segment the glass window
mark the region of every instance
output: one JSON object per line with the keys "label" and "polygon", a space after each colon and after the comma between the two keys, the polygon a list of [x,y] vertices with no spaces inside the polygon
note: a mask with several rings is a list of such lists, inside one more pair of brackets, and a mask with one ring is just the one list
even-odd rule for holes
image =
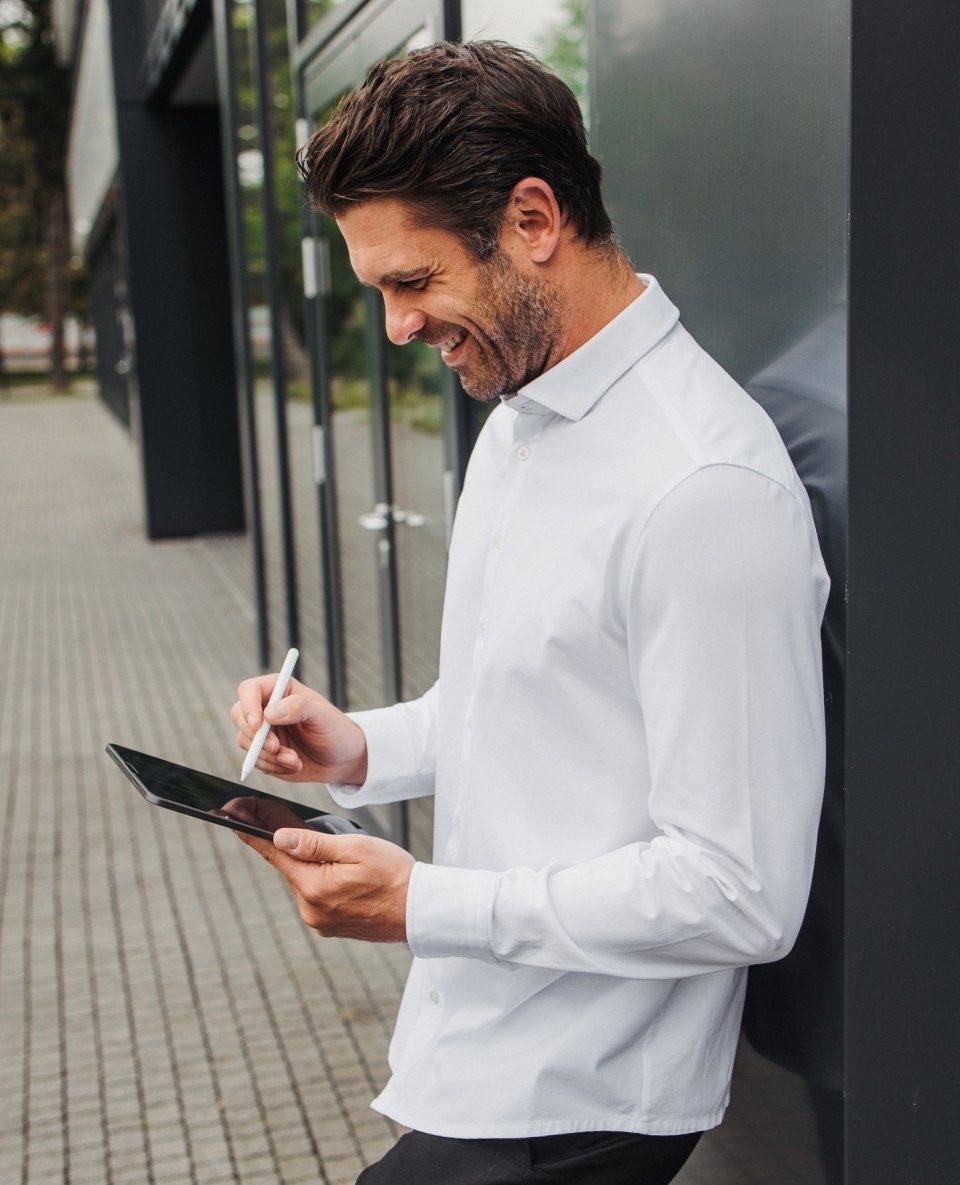
{"label": "glass window", "polygon": [[[276,663],[294,640],[302,651],[298,674],[320,690],[327,691],[327,665],[319,518],[314,471],[313,413],[304,329],[301,244],[303,229],[300,185],[295,163],[295,115],[285,0],[260,0],[259,13],[265,32],[267,93],[262,97],[272,150],[273,177],[266,176],[260,132],[256,71],[255,14],[252,3],[237,3],[233,10],[233,48],[238,116],[238,168],[245,235],[247,314],[255,372],[255,410],[272,659]],[[284,544],[284,517],[289,516],[289,548]],[[266,224],[269,209],[273,225]]]}
{"label": "glass window", "polygon": [[303,34],[318,23],[333,9],[343,4],[346,0],[298,0],[300,27]]}

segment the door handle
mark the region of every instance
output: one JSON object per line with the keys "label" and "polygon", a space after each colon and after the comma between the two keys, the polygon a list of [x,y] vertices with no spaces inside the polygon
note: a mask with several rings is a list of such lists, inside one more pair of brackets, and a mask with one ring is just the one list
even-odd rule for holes
{"label": "door handle", "polygon": [[426,522],[426,516],[418,512],[407,511],[395,506],[391,508],[386,503],[377,503],[371,511],[360,515],[358,519],[359,525],[366,530],[377,531],[386,529],[391,520],[396,524],[402,524],[412,528],[422,527]]}
{"label": "door handle", "polygon": [[358,521],[359,525],[366,530],[374,531],[386,529],[389,521],[386,515],[379,513],[375,510],[372,512],[366,513],[359,516]]}
{"label": "door handle", "polygon": [[406,511],[394,506],[392,514],[393,521],[407,526],[413,528],[422,527],[426,522],[426,516],[420,512]]}

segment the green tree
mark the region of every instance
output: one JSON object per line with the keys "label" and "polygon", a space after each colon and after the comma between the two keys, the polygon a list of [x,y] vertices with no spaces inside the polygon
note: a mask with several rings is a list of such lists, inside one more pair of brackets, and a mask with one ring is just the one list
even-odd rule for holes
{"label": "green tree", "polygon": [[70,73],[55,60],[51,22],[51,0],[0,0],[0,308],[23,314],[44,316],[51,326],[50,382],[58,390],[69,386],[65,358],[64,326],[69,305],[70,284],[65,173],[65,154]]}

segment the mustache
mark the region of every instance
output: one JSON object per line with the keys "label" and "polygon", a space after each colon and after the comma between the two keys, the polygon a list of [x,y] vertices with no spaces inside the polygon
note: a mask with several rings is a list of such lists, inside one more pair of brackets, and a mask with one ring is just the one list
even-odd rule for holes
{"label": "mustache", "polygon": [[413,340],[419,341],[431,347],[438,347],[451,339],[467,332],[463,327],[450,323],[441,323],[437,325],[430,324],[415,332],[412,336]]}

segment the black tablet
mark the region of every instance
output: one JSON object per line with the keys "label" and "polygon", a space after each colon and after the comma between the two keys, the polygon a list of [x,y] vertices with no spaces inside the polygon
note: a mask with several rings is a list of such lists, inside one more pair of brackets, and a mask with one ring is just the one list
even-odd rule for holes
{"label": "black tablet", "polygon": [[269,839],[280,826],[303,827],[334,834],[362,833],[362,828],[354,822],[300,803],[254,789],[116,744],[108,744],[106,750],[148,802],[212,823]]}

